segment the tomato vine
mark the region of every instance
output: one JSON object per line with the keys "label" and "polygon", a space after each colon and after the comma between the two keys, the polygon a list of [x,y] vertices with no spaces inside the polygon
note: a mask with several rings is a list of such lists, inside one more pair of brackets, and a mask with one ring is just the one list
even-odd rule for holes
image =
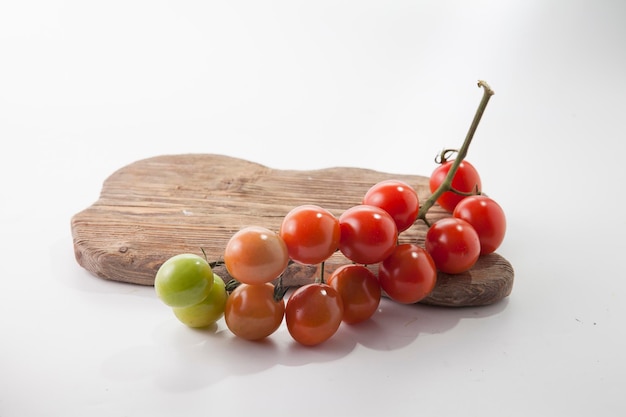
{"label": "tomato vine", "polygon": [[[448,191],[458,192],[453,189],[452,184],[452,180],[459,166],[466,156],[470,145],[487,105],[494,92],[488,84],[482,80],[478,80],[478,87],[483,88],[483,95],[476,112],[465,139],[462,145],[459,149],[451,167],[447,175],[442,183],[426,201],[420,207],[417,218],[422,220],[430,228],[431,224],[426,217],[427,213],[441,195]],[[446,149],[439,155],[441,163],[452,150]]]}

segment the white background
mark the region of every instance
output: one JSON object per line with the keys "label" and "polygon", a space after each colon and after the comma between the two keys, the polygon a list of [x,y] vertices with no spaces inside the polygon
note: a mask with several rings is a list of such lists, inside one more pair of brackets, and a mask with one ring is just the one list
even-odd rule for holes
{"label": "white background", "polygon": [[[0,416],[204,416],[208,415],[341,416],[576,416],[616,416],[625,414],[626,358],[623,194],[626,118],[626,3],[619,1],[241,1],[90,1],[4,1],[0,6],[0,222]],[[467,157],[481,172],[484,190],[504,206],[509,225],[505,242],[499,250],[515,267],[515,285],[510,298],[494,306],[471,309],[447,309],[397,305],[385,300],[371,324],[352,328],[345,325],[331,341],[312,349],[294,345],[283,326],[267,343],[253,344],[233,338],[221,320],[211,332],[193,331],[182,326],[156,298],[152,288],[109,282],[92,276],[75,262],[70,231],[70,217],[97,200],[102,183],[114,170],[140,159],[162,154],[217,153],[251,160],[275,168],[309,169],[350,165],[393,173],[430,175],[437,151],[461,144],[482,93],[475,81],[485,79],[495,91]]]}

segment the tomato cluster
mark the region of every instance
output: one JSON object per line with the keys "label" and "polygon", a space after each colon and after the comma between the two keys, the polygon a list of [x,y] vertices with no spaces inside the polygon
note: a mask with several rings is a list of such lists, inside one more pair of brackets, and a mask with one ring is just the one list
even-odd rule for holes
{"label": "tomato cluster", "polygon": [[[473,267],[480,255],[486,255],[495,251],[503,241],[506,229],[506,218],[503,210],[497,202],[484,194],[480,194],[481,188],[481,179],[475,167],[466,161],[461,161],[451,181],[451,190],[445,192],[437,199],[437,203],[446,210],[452,213],[452,217],[440,219],[430,226],[426,234],[425,247],[432,257],[439,271],[450,274],[456,274],[464,272]],[[429,182],[430,190],[434,193],[444,181],[454,162],[453,160],[443,161],[433,172]]]}
{"label": "tomato cluster", "polygon": [[[480,256],[491,253],[498,248],[504,237],[506,222],[503,210],[494,200],[480,193],[481,182],[475,167],[463,160],[455,171],[450,189],[441,194],[436,202],[452,214],[429,225],[423,246],[413,243],[399,243],[399,236],[420,218],[420,202],[416,190],[407,183],[399,180],[386,180],[373,185],[364,195],[361,202],[347,209],[337,217],[325,208],[310,203],[296,207],[285,215],[277,232],[260,226],[245,227],[231,237],[224,250],[223,263],[236,285],[227,290],[223,280],[214,273],[206,260],[196,255],[183,254],[172,257],[161,266],[155,277],[155,288],[160,299],[172,308],[180,321],[191,327],[200,327],[215,323],[222,316],[230,332],[243,339],[256,340],[268,337],[278,329],[284,320],[289,334],[300,344],[311,346],[322,343],[334,335],[342,323],[355,324],[370,319],[378,309],[382,294],[399,303],[417,303],[429,295],[436,285],[438,273],[459,274],[472,268]],[[322,264],[338,251],[351,262],[334,269],[325,280],[323,270],[315,282],[287,291],[278,279],[292,262],[308,265]],[[439,189],[451,167],[452,161],[445,161],[435,169],[430,178],[431,193]]]}

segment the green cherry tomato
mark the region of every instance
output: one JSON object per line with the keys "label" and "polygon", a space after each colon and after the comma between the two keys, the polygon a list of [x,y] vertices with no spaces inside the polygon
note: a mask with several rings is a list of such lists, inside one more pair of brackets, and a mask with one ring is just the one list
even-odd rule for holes
{"label": "green cherry tomato", "polygon": [[220,276],[214,273],[214,281],[213,286],[207,297],[199,303],[194,305],[182,307],[174,307],[173,312],[180,322],[192,328],[199,328],[206,327],[214,323],[224,315],[224,311],[227,298],[227,294],[224,282]]}
{"label": "green cherry tomato", "polygon": [[211,291],[214,281],[212,269],[205,259],[197,255],[185,253],[173,256],[164,262],[158,270],[155,277],[154,285],[157,295],[162,302],[171,307],[181,307],[193,305],[198,303],[205,299]]}

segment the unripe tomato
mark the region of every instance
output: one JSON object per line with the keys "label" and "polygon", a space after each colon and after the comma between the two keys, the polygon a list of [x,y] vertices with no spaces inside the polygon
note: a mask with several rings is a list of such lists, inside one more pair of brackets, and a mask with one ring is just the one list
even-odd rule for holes
{"label": "unripe tomato", "polygon": [[196,328],[206,327],[214,323],[223,316],[227,297],[227,293],[225,288],[225,284],[221,277],[214,273],[214,283],[207,297],[199,303],[190,306],[180,307],[174,307],[173,311],[178,320],[189,327]]}
{"label": "unripe tomato", "polygon": [[172,307],[182,307],[197,304],[206,298],[211,290],[214,282],[213,273],[211,268],[206,260],[198,255],[185,253],[176,255],[165,261],[159,268],[155,276],[154,287],[158,297],[165,304]]}

